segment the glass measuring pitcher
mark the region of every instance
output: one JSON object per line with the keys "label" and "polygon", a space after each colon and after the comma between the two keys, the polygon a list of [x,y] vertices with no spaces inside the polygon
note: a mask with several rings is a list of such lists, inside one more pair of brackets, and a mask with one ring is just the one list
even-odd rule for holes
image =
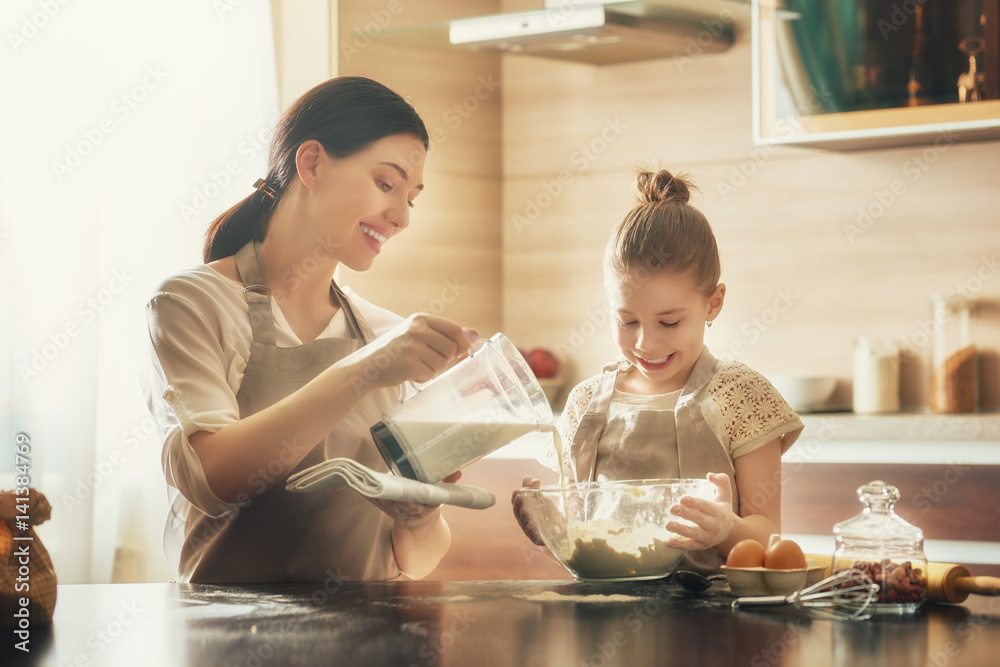
{"label": "glass measuring pitcher", "polygon": [[469,356],[385,412],[380,422],[370,428],[375,442],[390,469],[397,475],[433,484],[488,454],[518,437],[552,423],[552,411],[541,387],[517,348],[500,332],[470,351]]}

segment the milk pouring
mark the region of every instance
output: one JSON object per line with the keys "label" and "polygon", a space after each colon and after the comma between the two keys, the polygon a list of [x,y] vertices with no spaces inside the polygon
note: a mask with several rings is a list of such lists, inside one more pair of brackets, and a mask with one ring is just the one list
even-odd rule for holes
{"label": "milk pouring", "polygon": [[543,391],[518,350],[506,337],[498,333],[471,351],[469,356],[431,382],[405,397],[403,401],[384,413],[382,420],[371,428],[375,442],[387,464],[395,474],[433,484],[525,434],[552,425],[552,412]]}

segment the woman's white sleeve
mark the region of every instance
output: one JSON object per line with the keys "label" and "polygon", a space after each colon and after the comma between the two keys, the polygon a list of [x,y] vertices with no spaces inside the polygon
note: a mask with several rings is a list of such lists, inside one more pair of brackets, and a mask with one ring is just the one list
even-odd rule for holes
{"label": "woman's white sleeve", "polygon": [[151,347],[149,369],[144,381],[147,402],[163,438],[162,464],[168,484],[177,488],[192,505],[209,516],[220,516],[234,507],[220,500],[210,488],[200,461],[189,441],[191,434],[199,431],[214,432],[240,419],[236,396],[228,381],[233,372],[241,369],[229,368],[240,361],[227,362],[220,326],[212,326],[195,304],[183,295],[161,292],[153,297],[146,307]]}

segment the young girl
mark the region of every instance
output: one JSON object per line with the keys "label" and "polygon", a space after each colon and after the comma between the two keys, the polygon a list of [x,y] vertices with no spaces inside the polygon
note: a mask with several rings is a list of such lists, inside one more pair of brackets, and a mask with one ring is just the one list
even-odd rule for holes
{"label": "young girl", "polygon": [[[570,481],[684,478],[707,478],[717,486],[716,502],[687,496],[671,510],[676,517],[691,522],[671,521],[665,527],[678,535],[671,546],[688,550],[684,567],[710,571],[720,567],[733,544],[748,537],[766,545],[769,535],[780,531],[780,455],[792,445],[804,427],[798,417],[766,379],[743,364],[718,362],[704,345],[704,332],[720,314],[726,293],[716,241],[704,214],[689,204],[688,181],[663,170],[637,175],[638,203],[617,225],[606,249],[604,271],[614,340],[621,356],[572,390],[558,426],[564,445],[560,462],[551,443],[540,453],[539,460]],[[530,539],[541,544],[515,490],[513,501],[516,517]],[[526,476],[523,486],[537,489],[541,481]]]}
{"label": "young girl", "polygon": [[425,313],[404,320],[337,286],[331,279],[339,263],[357,271],[369,269],[381,249],[408,226],[410,209],[422,189],[428,134],[416,111],[399,95],[371,79],[341,76],[314,87],[286,111],[274,134],[266,176],[255,184],[256,191],[217,219],[207,232],[204,263],[163,282],[148,304],[151,361],[145,384],[146,397],[163,437],[162,463],[173,501],[163,540],[176,576],[182,582],[312,581],[397,578],[401,572],[417,579],[432,571],[450,545],[450,531],[437,506],[369,500],[348,490],[309,494],[287,493],[283,481],[292,473],[333,457],[349,457],[371,468],[386,470],[368,430],[398,398],[403,381],[427,381],[468,350],[466,333],[457,323]]}

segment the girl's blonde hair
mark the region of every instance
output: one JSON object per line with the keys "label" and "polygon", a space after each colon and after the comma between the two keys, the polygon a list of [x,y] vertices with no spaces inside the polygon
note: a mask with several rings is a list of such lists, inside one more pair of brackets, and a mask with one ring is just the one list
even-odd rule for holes
{"label": "girl's blonde hair", "polygon": [[707,219],[700,211],[688,203],[692,186],[684,175],[674,176],[664,168],[656,172],[640,171],[636,177],[637,203],[616,225],[606,249],[604,266],[607,277],[622,280],[660,272],[673,272],[691,275],[695,285],[707,297],[711,296],[717,287],[721,274],[721,264],[716,240]]}

